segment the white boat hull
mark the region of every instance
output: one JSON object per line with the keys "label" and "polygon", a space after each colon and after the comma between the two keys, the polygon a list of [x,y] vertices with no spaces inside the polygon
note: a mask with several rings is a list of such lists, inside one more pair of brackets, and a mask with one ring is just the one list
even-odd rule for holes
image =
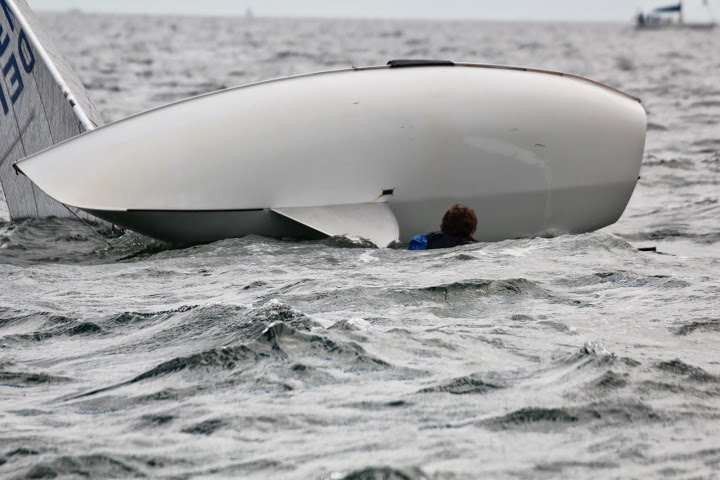
{"label": "white boat hull", "polygon": [[458,64],[454,66],[349,69],[258,83],[205,95],[146,112],[94,130],[18,162],[16,166],[51,197],[115,223],[161,239],[176,241],[209,241],[252,233],[275,236],[310,236],[314,230],[272,211],[290,208],[386,203],[396,218],[400,241],[406,241],[415,234],[438,229],[443,212],[456,201],[472,206],[479,216],[476,239],[489,241],[546,234],[573,233],[593,230],[615,222],[625,209],[638,178],[646,132],[646,115],[638,100],[612,89],[578,77],[532,70]]}

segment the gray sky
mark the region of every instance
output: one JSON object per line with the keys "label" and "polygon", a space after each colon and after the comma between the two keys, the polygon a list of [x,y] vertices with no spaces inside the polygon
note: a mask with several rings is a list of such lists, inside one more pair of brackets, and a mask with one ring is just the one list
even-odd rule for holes
{"label": "gray sky", "polygon": [[[256,16],[305,16],[395,18],[464,18],[498,20],[572,20],[595,21],[628,21],[640,10],[673,3],[677,0],[422,0],[27,0],[34,10],[66,10],[75,8],[87,11],[134,13],[216,14],[232,14],[243,15],[249,8]],[[708,10],[703,7],[703,0],[686,0],[684,4],[687,19],[709,19]],[[719,0],[709,0],[712,14],[718,11]]]}

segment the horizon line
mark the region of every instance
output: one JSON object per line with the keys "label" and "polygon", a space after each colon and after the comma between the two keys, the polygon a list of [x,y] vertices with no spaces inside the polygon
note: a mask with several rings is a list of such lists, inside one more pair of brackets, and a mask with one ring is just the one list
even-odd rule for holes
{"label": "horizon line", "polygon": [[391,20],[414,21],[468,21],[510,23],[514,22],[535,23],[592,23],[615,24],[632,23],[633,18],[630,17],[624,20],[616,18],[590,19],[586,18],[569,18],[549,17],[545,18],[495,17],[484,17],[474,16],[470,17],[436,16],[403,16],[393,15],[383,16],[304,14],[260,14],[236,11],[211,11],[205,12],[185,11],[171,12],[156,10],[143,11],[139,10],[113,11],[98,9],[77,7],[65,8],[54,8],[40,7],[32,9],[39,13],[57,13],[66,14],[73,13],[111,15],[154,16],[169,15],[179,17],[211,17],[228,16],[251,19],[290,19],[294,18],[307,19],[350,20]]}

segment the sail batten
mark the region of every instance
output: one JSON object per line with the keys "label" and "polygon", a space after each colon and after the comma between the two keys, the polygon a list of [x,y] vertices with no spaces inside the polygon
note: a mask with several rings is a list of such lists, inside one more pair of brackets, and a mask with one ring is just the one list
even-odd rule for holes
{"label": "sail batten", "polygon": [[661,7],[656,8],[652,11],[658,13],[671,12],[682,12],[682,2],[679,2],[679,3],[662,7]]}
{"label": "sail batten", "polygon": [[0,181],[11,219],[52,216],[73,217],[64,206],[50,198],[23,176],[18,176],[13,168],[14,162],[81,133],[92,130],[103,123],[99,113],[89,98],[81,82],[66,60],[59,54],[27,4],[25,0],[0,0]]}

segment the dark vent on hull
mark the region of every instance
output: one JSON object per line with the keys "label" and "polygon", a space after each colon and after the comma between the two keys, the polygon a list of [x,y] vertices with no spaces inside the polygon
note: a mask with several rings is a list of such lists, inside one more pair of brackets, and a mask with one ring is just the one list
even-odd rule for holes
{"label": "dark vent on hull", "polygon": [[432,66],[455,66],[454,62],[447,60],[419,59],[394,59],[396,60],[391,60],[386,64],[392,68],[409,67]]}

